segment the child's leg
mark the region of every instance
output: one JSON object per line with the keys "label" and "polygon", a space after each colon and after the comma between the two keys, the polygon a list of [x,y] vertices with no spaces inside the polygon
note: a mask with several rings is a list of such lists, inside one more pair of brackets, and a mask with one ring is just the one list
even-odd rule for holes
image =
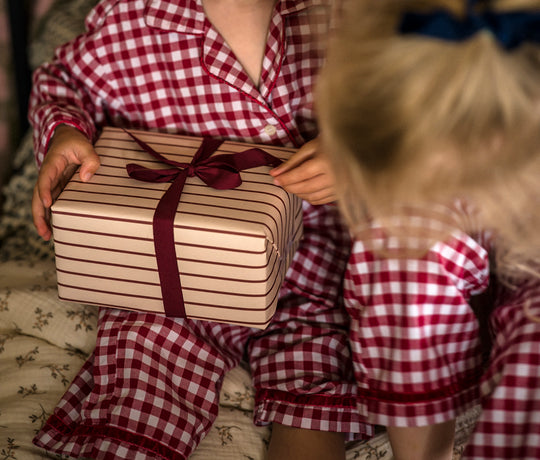
{"label": "child's leg", "polygon": [[434,425],[419,427],[388,427],[387,429],[395,460],[448,460],[452,459],[455,428],[455,419],[447,422]]}
{"label": "child's leg", "polygon": [[187,458],[209,430],[218,413],[218,399],[223,375],[241,359],[244,345],[251,331],[244,327],[214,323],[166,318],[162,315],[106,309],[101,309],[98,327],[97,345],[92,359],[88,361],[68,389],[51,417],[34,440],[36,444],[48,450],[78,458],[105,458],[119,460],[135,458],[143,460],[182,460]]}
{"label": "child's leg", "polygon": [[[356,386],[353,381],[346,329],[338,325],[339,321],[347,321],[344,312],[337,307],[325,309],[319,313],[309,311],[317,305],[296,296],[292,296],[283,302],[275,315],[279,318],[258,336],[251,338],[249,350],[251,369],[256,392],[255,399],[254,420],[257,425],[273,424],[271,458],[287,458],[281,448],[290,449],[291,458],[308,459],[317,457],[292,456],[297,448],[316,447],[322,452],[323,446],[335,451],[336,443],[342,444],[346,440],[369,437],[373,431],[371,426],[361,420],[356,407]],[[303,316],[310,317],[310,322],[299,318]],[[293,447],[290,441],[294,441],[297,447]],[[286,439],[285,443],[275,438]]]}
{"label": "child's leg", "polygon": [[345,460],[345,437],[342,433],[325,432],[296,428],[282,425],[274,423],[272,427],[272,434],[268,451],[268,460]]}
{"label": "child's leg", "polygon": [[[272,322],[266,329],[250,339],[248,352],[256,395],[255,399],[254,420],[257,425],[272,424],[299,428],[303,436],[315,438],[314,443],[320,440],[326,445],[335,445],[334,436],[322,433],[343,433],[348,439],[365,437],[372,434],[372,427],[361,420],[356,407],[356,386],[353,379],[350,349],[348,342],[348,316],[342,307],[341,290],[343,272],[347,261],[350,241],[346,230],[340,223],[338,209],[332,206],[310,206],[304,205],[304,237],[295,256],[289,276],[281,291],[281,298]],[[297,431],[278,427],[274,433],[288,435]],[[282,447],[284,443],[274,439],[272,449]],[[344,439],[338,434],[339,444]]]}

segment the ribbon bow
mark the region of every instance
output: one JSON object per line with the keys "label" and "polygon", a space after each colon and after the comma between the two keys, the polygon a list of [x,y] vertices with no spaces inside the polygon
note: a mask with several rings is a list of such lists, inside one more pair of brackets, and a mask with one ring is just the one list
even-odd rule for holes
{"label": "ribbon bow", "polygon": [[211,156],[219,147],[223,141],[205,137],[190,163],[177,162],[164,157],[147,144],[128,131],[126,131],[142,149],[156,159],[172,167],[168,169],[151,169],[132,163],[125,166],[130,177],[143,181],[163,183],[172,182],[159,201],[153,216],[153,227],[154,243],[165,313],[170,317],[186,317],[174,239],[174,220],[184,185],[187,177],[197,176],[206,184],[216,189],[223,190],[237,188],[242,182],[240,171],[266,165],[275,167],[283,161],[258,148],[252,148],[241,152]]}
{"label": "ribbon bow", "polygon": [[511,50],[526,42],[540,43],[540,12],[526,11],[495,12],[489,9],[479,12],[475,7],[477,0],[468,0],[466,14],[463,19],[456,17],[446,10],[436,10],[430,13],[424,13],[406,12],[399,27],[400,34],[418,34],[450,41],[462,41],[467,39],[479,32],[485,30],[490,31],[504,49]]}

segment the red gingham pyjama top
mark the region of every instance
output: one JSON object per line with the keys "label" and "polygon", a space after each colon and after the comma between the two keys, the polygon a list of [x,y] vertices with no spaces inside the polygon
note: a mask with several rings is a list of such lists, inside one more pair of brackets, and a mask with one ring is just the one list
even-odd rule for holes
{"label": "red gingham pyjama top", "polygon": [[[132,459],[160,458],[170,460],[187,458],[210,429],[217,414],[219,392],[224,374],[246,356],[249,362],[256,391],[255,424],[277,423],[308,429],[370,435],[371,427],[361,422],[356,407],[351,358],[347,338],[348,318],[342,306],[341,285],[351,243],[334,206],[314,206],[304,203],[304,237],[283,285],[278,310],[269,327],[263,331],[226,324],[168,318],[154,314],[106,309],[100,311],[96,348],[34,441],[48,450],[76,457]],[[271,19],[260,84],[255,87],[223,39],[205,17],[200,0],[104,0],[87,16],[87,32],[58,50],[53,61],[36,70],[29,115],[34,126],[36,161],[42,163],[52,133],[59,123],[72,124],[94,140],[101,126],[110,125],[182,134],[202,135],[276,145],[299,146],[316,135],[312,102],[312,86],[323,57],[311,36],[324,10],[320,1],[278,1]]]}
{"label": "red gingham pyjama top", "polygon": [[[526,305],[530,314],[540,318],[540,280],[524,281],[511,290],[490,279],[488,234],[484,232],[474,238],[458,230],[450,237],[433,245],[427,253],[397,257],[383,256],[361,240],[354,242],[345,280],[345,304],[351,319],[351,343],[355,374],[358,385],[358,406],[360,414],[370,422],[388,426],[424,426],[451,420],[476,404],[481,404],[481,416],[463,455],[463,459],[540,459],[540,323],[527,318]],[[394,238],[379,236],[381,245],[386,248],[398,248],[402,243]],[[491,347],[486,347],[480,336],[491,336]],[[384,235],[374,222],[374,234]]]}

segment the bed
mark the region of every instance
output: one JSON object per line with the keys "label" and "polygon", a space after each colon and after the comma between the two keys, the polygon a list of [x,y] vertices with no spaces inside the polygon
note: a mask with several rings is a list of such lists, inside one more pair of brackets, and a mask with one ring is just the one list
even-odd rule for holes
{"label": "bed", "polygon": [[[59,301],[57,297],[54,258],[52,244],[42,241],[37,235],[31,223],[30,200],[36,176],[30,134],[27,133],[12,159],[12,175],[3,190],[4,201],[0,216],[0,459],[20,459],[61,458],[33,446],[31,440],[42,425],[92,349],[95,340],[97,313],[96,307]],[[252,425],[253,391],[248,370],[242,365],[231,371],[226,378],[222,389],[219,416],[211,431],[191,457],[195,460],[223,459],[240,460],[264,460],[271,429]],[[43,17],[30,44],[29,57],[32,68],[49,58],[57,45],[72,38],[82,29],[84,17],[96,0],[56,0],[49,12]],[[348,444],[347,460],[388,460],[393,457],[386,434],[383,430],[371,441]],[[476,420],[478,410],[473,410],[458,420],[454,459],[459,458],[468,435]]]}

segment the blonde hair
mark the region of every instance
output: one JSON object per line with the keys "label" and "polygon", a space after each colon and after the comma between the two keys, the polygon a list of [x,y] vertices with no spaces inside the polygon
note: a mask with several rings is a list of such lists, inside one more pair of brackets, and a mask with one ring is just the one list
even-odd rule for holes
{"label": "blonde hair", "polygon": [[[481,32],[462,42],[453,42],[419,35],[398,33],[398,25],[405,12],[425,12],[443,8],[458,16],[464,14],[465,1],[446,0],[352,0],[346,5],[343,22],[330,43],[327,63],[320,77],[317,92],[317,103],[324,142],[338,181],[339,204],[353,232],[360,232],[367,214],[381,218],[395,212],[396,205],[427,205],[464,197],[476,207],[482,226],[494,230],[497,237],[497,269],[509,277],[537,274],[540,266],[540,56],[540,45],[525,43],[510,52],[504,50],[489,32]],[[540,9],[540,1],[490,1],[494,9]]]}

